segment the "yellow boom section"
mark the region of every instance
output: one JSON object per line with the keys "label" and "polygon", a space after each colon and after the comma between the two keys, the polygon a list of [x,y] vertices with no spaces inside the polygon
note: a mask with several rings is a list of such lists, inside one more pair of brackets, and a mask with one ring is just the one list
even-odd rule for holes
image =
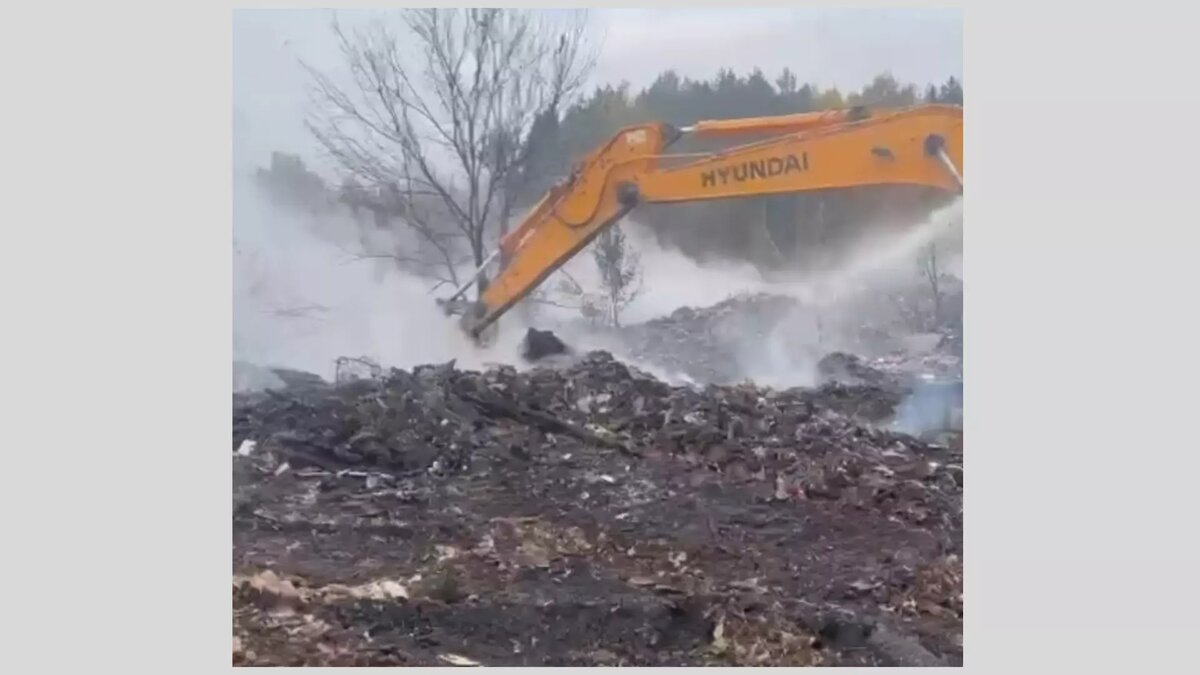
{"label": "yellow boom section", "polygon": [[869,114],[865,108],[852,108],[767,117],[701,121],[688,128],[689,133],[709,137],[719,137],[749,134],[776,133],[791,133],[865,119]]}
{"label": "yellow boom section", "polygon": [[[706,121],[681,130],[657,122],[625,128],[584,158],[567,180],[553,188],[500,244],[509,264],[492,280],[465,322],[470,333],[477,335],[639,202],[668,203],[887,184],[928,186],[959,194],[962,188],[962,109],[958,106],[932,105],[873,114],[861,109],[740,120]],[[702,155],[665,155],[663,150],[684,133],[711,136],[773,133],[780,134],[769,139]],[[680,165],[662,167],[663,160],[693,159]]]}

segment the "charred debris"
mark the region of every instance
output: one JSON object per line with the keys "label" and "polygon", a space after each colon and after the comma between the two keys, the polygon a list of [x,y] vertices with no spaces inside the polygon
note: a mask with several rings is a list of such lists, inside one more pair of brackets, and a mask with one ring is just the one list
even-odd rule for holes
{"label": "charred debris", "polygon": [[[921,378],[888,363],[835,352],[820,362],[820,387],[773,389],[742,383],[670,385],[602,351],[573,352],[553,334],[537,334],[532,349],[565,358],[545,367],[464,370],[452,362],[403,370],[347,361],[333,383],[302,373],[277,370],[275,385],[233,396],[234,663],[254,665],[956,665],[962,664],[962,448],[890,429]],[[704,320],[678,312],[675,322]]]}

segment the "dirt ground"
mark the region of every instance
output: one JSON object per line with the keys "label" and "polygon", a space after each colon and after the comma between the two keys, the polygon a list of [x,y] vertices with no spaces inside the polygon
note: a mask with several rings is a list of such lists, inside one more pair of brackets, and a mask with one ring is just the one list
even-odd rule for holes
{"label": "dirt ground", "polygon": [[310,380],[276,391],[233,397],[233,662],[240,665],[962,665],[962,451],[879,429],[846,413],[847,387],[836,388],[839,406],[812,390],[770,391],[749,386],[669,387],[598,351],[563,367],[520,372],[507,367],[472,373],[447,364],[334,386]]}

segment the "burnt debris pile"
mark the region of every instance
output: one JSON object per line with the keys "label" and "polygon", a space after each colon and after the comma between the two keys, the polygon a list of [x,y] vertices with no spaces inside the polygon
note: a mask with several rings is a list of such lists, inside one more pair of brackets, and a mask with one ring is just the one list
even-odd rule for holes
{"label": "burnt debris pile", "polygon": [[698,382],[716,384],[729,384],[743,379],[743,370],[740,364],[743,346],[755,340],[762,342],[799,303],[791,297],[761,293],[738,295],[704,308],[682,307],[663,317],[623,328],[620,332],[620,339],[632,358],[684,374]]}
{"label": "burnt debris pile", "polygon": [[[941,375],[961,375],[962,347],[961,321],[953,311],[955,303],[948,301],[941,322],[905,318],[902,301],[884,297],[863,310],[879,314],[878,321],[863,326],[839,323],[836,316],[822,316],[822,312],[793,297],[763,293],[739,294],[709,307],[681,307],[668,315],[618,329],[613,337],[627,356],[705,384],[731,384],[747,379],[747,371],[799,365],[807,361],[827,360],[819,366],[821,378],[847,384],[896,387],[918,372],[933,371]],[[772,364],[752,368],[769,347],[778,351]],[[922,335],[933,340],[922,348],[912,349],[905,338]],[[843,352],[837,352],[838,347],[869,357],[865,359]]]}
{"label": "burnt debris pile", "polygon": [[[398,473],[468,471],[473,462],[504,453],[535,455],[546,447],[611,450],[633,458],[666,453],[742,478],[773,472],[792,474],[807,496],[836,496],[865,484],[867,493],[878,496],[891,481],[903,481],[908,467],[929,464],[918,460],[938,453],[906,435],[892,433],[861,421],[890,411],[900,399],[895,386],[880,382],[848,384],[832,382],[818,388],[769,389],[747,384],[699,388],[668,385],[597,350],[562,368],[541,368],[525,371],[502,365],[483,372],[458,370],[453,362],[406,371],[393,369],[384,377],[318,387],[303,379],[304,387],[234,397],[234,445],[247,440],[278,453],[294,465],[307,465],[332,470],[363,468]],[[863,392],[876,392],[875,410],[864,410],[873,401]],[[949,474],[943,474],[941,487],[954,488]],[[927,480],[925,468],[910,477]]]}
{"label": "burnt debris pile", "polygon": [[[683,307],[663,317],[611,331],[606,344],[632,362],[642,364],[671,379],[689,381],[695,385],[733,385],[747,381],[804,382],[814,385],[807,398],[865,422],[885,426],[896,418],[917,389],[925,385],[925,378],[961,379],[961,357],[947,337],[936,333],[925,334],[924,348],[908,348],[901,330],[850,331],[855,335],[843,335],[824,325],[826,341],[810,331],[821,329],[813,314],[804,309],[800,300],[787,296],[759,293],[734,296],[712,306],[700,308]],[[842,343],[863,347],[869,358],[833,348]]]}
{"label": "burnt debris pile", "polygon": [[385,372],[332,385],[290,373],[291,386],[233,396],[235,662],[252,664],[495,665],[932,665],[961,663],[962,454],[877,428],[830,404],[832,387],[887,387],[887,382],[834,383],[822,389],[773,390],[749,385],[671,386],[596,350],[555,368],[463,370],[451,363]]}

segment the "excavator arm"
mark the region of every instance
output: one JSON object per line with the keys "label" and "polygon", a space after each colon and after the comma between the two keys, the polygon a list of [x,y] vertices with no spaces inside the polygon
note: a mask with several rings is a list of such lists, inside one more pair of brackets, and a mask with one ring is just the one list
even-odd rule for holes
{"label": "excavator arm", "polygon": [[[909,185],[933,187],[952,193],[962,192],[962,110],[959,106],[930,105],[874,114],[861,108],[762,118],[707,121],[679,129],[660,122],[627,127],[581,160],[569,177],[551,190],[501,242],[496,251],[473,276],[477,276],[499,254],[509,263],[488,285],[478,301],[464,310],[463,327],[476,337],[608,227],[640,203],[672,203],[876,185]],[[665,150],[685,134],[718,138],[767,133],[774,137],[716,152],[669,155]],[[450,304],[470,287],[470,280],[449,299]]]}

